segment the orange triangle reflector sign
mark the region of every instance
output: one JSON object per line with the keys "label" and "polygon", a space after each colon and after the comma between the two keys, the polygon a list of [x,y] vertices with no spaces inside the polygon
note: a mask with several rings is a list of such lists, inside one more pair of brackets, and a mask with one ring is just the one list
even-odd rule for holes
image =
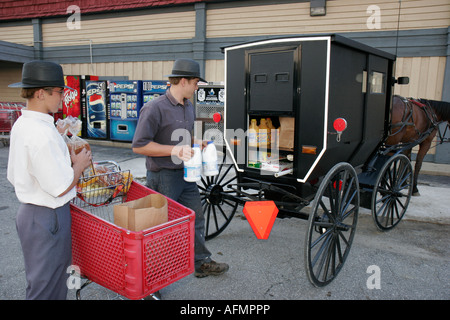
{"label": "orange triangle reflector sign", "polygon": [[268,239],[270,233],[275,220],[278,213],[278,209],[273,201],[250,201],[245,203],[244,207],[243,212],[255,234],[258,239]]}

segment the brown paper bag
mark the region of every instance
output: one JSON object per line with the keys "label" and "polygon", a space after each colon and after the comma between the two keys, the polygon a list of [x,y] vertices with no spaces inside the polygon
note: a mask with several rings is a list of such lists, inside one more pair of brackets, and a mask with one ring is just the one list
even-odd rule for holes
{"label": "brown paper bag", "polygon": [[279,131],[278,142],[279,140],[279,148],[293,150],[294,146],[294,134],[295,122],[295,118],[291,117],[279,117],[280,126]]}
{"label": "brown paper bag", "polygon": [[147,196],[133,201],[127,202],[114,206],[114,223],[119,226],[132,231],[138,232],[166,222],[168,221],[168,205],[167,200],[162,194],[151,194]]}

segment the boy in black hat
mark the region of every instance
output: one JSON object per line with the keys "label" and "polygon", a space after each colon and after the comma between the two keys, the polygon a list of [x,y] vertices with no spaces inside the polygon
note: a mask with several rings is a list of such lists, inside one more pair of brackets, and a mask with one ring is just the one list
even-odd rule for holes
{"label": "boy in black hat", "polygon": [[141,110],[132,145],[134,153],[146,155],[147,185],[151,188],[195,211],[195,277],[202,277],[222,274],[228,270],[228,265],[223,263],[217,263],[210,258],[211,254],[205,246],[205,222],[198,188],[196,182],[188,182],[184,180],[184,168],[183,161],[189,160],[193,156],[191,133],[194,127],[195,114],[193,105],[189,100],[198,88],[198,81],[207,82],[200,77],[200,68],[196,61],[188,59],[177,59],[174,64],[172,74],[168,75],[171,86],[165,94],[145,104]]}
{"label": "boy in black hat", "polygon": [[10,87],[22,88],[21,96],[27,100],[27,107],[22,110],[22,115],[17,120],[12,128],[7,173],[7,177],[14,187],[20,203],[16,219],[16,225],[23,252],[27,282],[26,299],[67,299],[67,269],[71,264],[71,219],[69,202],[76,195],[75,186],[82,173],[91,163],[91,152],[85,149],[78,154],[70,153],[62,137],[55,127],[53,118],[49,113],[57,112],[64,96],[64,78],[61,66],[53,62],[41,61],[32,61],[24,64],[22,74],[22,82],[11,84]]}

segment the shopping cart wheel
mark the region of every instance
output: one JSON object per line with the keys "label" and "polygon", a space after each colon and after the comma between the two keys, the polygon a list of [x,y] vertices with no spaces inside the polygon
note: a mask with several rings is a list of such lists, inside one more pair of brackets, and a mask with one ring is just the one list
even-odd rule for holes
{"label": "shopping cart wheel", "polygon": [[81,285],[81,287],[80,288],[76,290],[76,300],[81,300],[81,290],[87,286],[88,285],[92,283],[92,281],[88,279]]}
{"label": "shopping cart wheel", "polygon": [[148,296],[143,298],[143,300],[161,300],[161,295],[160,291],[157,291],[149,295]]}
{"label": "shopping cart wheel", "polygon": [[233,163],[227,159],[225,150],[224,149],[222,160],[218,167],[219,171],[218,175],[210,177],[202,176],[202,180],[197,183],[200,191],[201,198],[204,216],[205,216],[205,239],[209,240],[220,234],[228,225],[231,221],[238,207],[238,203],[229,199],[233,197],[227,197],[227,194],[232,194],[236,195],[236,192],[228,189],[227,186],[233,183],[237,183],[237,172]]}

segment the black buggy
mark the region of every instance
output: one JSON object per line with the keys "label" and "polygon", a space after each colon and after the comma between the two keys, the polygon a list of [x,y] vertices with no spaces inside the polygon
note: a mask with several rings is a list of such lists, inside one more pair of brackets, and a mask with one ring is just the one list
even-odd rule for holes
{"label": "black buggy", "polygon": [[[375,225],[382,230],[388,230],[396,226],[405,214],[412,192],[412,165],[400,148],[387,148],[384,143],[389,133],[391,103],[394,85],[404,80],[394,78],[395,56],[341,36],[332,34],[272,39],[232,46],[224,48],[225,64],[224,146],[219,175],[212,177],[203,177],[199,184],[206,221],[206,238],[211,239],[221,233],[233,218],[238,206],[250,201],[273,200],[279,210],[277,218],[296,217],[308,220],[305,248],[305,262],[308,278],[314,286],[325,286],[336,277],[348,256],[355,233],[360,205],[371,209]],[[272,126],[268,129],[270,139],[262,145],[249,143],[249,131],[253,119],[259,124],[270,119]]]}

